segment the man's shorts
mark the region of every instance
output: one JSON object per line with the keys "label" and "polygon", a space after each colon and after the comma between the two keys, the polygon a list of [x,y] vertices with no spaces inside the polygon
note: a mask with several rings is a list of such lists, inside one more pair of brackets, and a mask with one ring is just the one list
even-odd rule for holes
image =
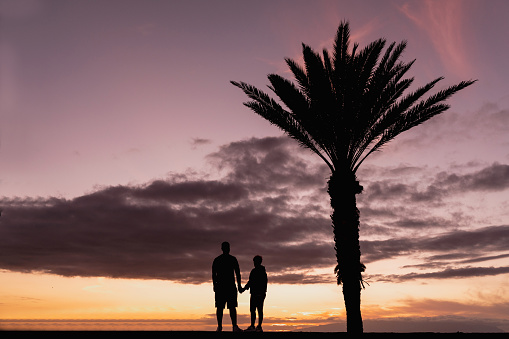
{"label": "man's shorts", "polygon": [[253,308],[263,308],[264,301],[266,296],[266,294],[251,294],[250,301],[250,307]]}
{"label": "man's shorts", "polygon": [[215,304],[216,308],[219,308],[224,309],[226,305],[228,309],[236,308],[238,306],[237,299],[237,290],[235,286],[234,287],[217,291],[215,293]]}

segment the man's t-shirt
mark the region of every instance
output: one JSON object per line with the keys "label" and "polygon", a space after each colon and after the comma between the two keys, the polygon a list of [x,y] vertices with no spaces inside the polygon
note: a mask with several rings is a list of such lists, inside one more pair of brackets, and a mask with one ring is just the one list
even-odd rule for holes
{"label": "man's t-shirt", "polygon": [[221,292],[228,291],[232,289],[236,289],[235,278],[235,273],[239,278],[240,272],[239,265],[237,259],[233,256],[229,254],[222,254],[214,259],[212,268],[214,289],[217,292]]}

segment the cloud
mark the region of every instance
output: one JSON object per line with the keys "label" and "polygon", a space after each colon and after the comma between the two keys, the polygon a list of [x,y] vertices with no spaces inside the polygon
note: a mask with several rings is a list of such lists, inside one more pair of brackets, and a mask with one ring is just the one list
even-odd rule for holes
{"label": "cloud", "polygon": [[[358,204],[361,215],[361,239],[368,240],[376,236],[378,241],[411,237],[421,237],[423,231],[428,231],[428,237],[437,236],[447,230],[471,229],[488,225],[504,224],[506,222],[504,205],[508,204],[504,194],[508,191],[509,165],[496,163],[484,165],[477,163],[459,165],[453,164],[446,169],[422,167],[409,169],[407,174],[398,174],[398,167],[383,168],[369,165],[362,173],[363,194],[358,196]],[[402,172],[408,166],[401,164]]]}
{"label": "cloud", "polygon": [[443,190],[459,192],[457,193],[468,191],[501,191],[509,188],[509,165],[494,163],[493,164],[479,171],[467,175],[447,174],[441,173],[437,179],[436,183],[433,184],[434,187],[444,187]]}
{"label": "cloud", "polygon": [[262,191],[269,191],[283,187],[303,189],[321,187],[325,188],[326,180],[330,175],[325,164],[309,161],[309,153],[298,148],[295,142],[286,137],[267,137],[260,139],[252,139],[235,142],[222,146],[218,152],[212,153],[208,157],[212,164],[220,168],[229,170],[226,180],[248,185],[251,190]]}
{"label": "cloud", "polygon": [[[413,255],[421,255],[422,264],[403,266],[399,272],[406,272],[402,269],[417,269],[411,273],[391,274],[373,274],[368,278],[375,281],[401,282],[418,279],[440,279],[463,278],[498,275],[509,273],[509,267],[478,266],[474,267],[467,264],[476,263],[505,258],[508,254],[496,254],[505,252],[507,249],[506,245],[509,240],[509,225],[486,227],[470,231],[455,230],[432,237],[426,236],[407,238],[396,238],[379,241],[366,241],[360,242],[364,257],[367,262]],[[495,255],[486,255],[491,253]]]}
{"label": "cloud", "polygon": [[[248,191],[243,187],[239,185],[210,180],[191,181],[179,182],[156,180],[145,186],[137,188],[112,188],[105,190],[119,190],[130,195],[142,205],[143,201],[150,203],[193,203],[198,204],[204,201],[212,201],[219,204],[237,201],[241,199],[245,199],[248,195]],[[130,189],[130,192],[125,191]]]}
{"label": "cloud", "polygon": [[[43,272],[67,276],[102,276],[119,278],[164,279],[186,283],[209,283],[211,262],[220,252],[220,243],[226,240],[232,244],[232,253],[238,257],[244,274],[251,268],[253,255],[262,254],[273,283],[321,283],[334,281],[335,256],[331,230],[329,198],[326,189],[328,168],[286,136],[248,139],[227,144],[207,156],[210,168],[221,174],[213,179],[207,174],[178,174],[139,185],[123,185],[100,188],[93,192],[72,199],[52,198],[0,198],[2,213],[0,220],[0,269],[22,272]],[[471,267],[467,265],[503,257],[509,238],[509,226],[503,225],[461,230],[462,223],[472,227],[468,216],[430,214],[430,205],[435,200],[447,206],[448,198],[467,192],[497,192],[507,188],[507,165],[497,163],[468,173],[456,173],[451,169],[432,174],[429,169],[403,165],[394,167],[365,167],[365,192],[359,196],[359,208],[361,212],[361,247],[365,263],[417,254],[423,258],[416,274],[405,271],[398,276],[372,276],[379,280],[395,280],[500,274],[504,273],[503,268]],[[419,230],[432,228],[442,230],[437,233],[423,233]],[[316,273],[322,269],[330,269],[330,274]]]}
{"label": "cloud", "polygon": [[437,172],[432,179],[424,177],[429,175],[430,171],[426,172],[416,173],[412,176],[408,175],[403,177],[410,178],[419,178],[420,184],[417,184],[417,180],[407,183],[408,179],[402,180],[401,176],[395,177],[391,177],[386,174],[377,173],[381,176],[381,179],[368,182],[365,192],[365,196],[361,196],[362,201],[371,202],[388,200],[403,199],[407,201],[429,203],[442,203],[442,199],[460,194],[471,192],[478,192],[503,191],[509,188],[509,165],[499,163],[495,162],[479,170],[464,174],[453,172],[450,170]]}
{"label": "cloud", "polygon": [[499,162],[506,157],[509,144],[509,136],[506,132],[509,128],[509,111],[503,99],[498,102],[486,102],[480,108],[470,111],[456,112],[454,108],[429,120],[424,124],[403,133],[382,152],[374,155],[370,159],[393,157],[412,159],[415,154],[419,154],[424,159],[436,158],[442,163],[448,163],[453,161],[468,162],[479,162],[479,158],[491,162]]}
{"label": "cloud", "polygon": [[[392,258],[410,253],[428,253],[430,258],[435,261],[440,260],[444,261],[454,259],[478,258],[488,253],[493,253],[506,250],[506,245],[509,240],[509,226],[506,225],[485,227],[471,231],[457,230],[446,232],[437,236],[427,236],[400,238],[393,238],[385,240],[362,241],[361,246],[365,258],[368,262]],[[443,257],[437,256],[437,254],[447,254]],[[492,259],[487,256],[486,260]]]}
{"label": "cloud", "polygon": [[[0,201],[3,211],[0,223],[0,268],[14,271],[29,272],[39,271],[67,276],[103,276],[119,278],[165,279],[188,283],[209,282],[212,259],[220,253],[220,243],[226,240],[232,243],[232,253],[238,256],[244,270],[250,269],[252,255],[262,254],[269,269],[276,273],[275,282],[295,281],[295,272],[331,266],[334,257],[328,213],[321,214],[322,206],[307,203],[305,194],[300,198],[302,185],[306,191],[320,189],[323,185],[315,187],[316,175],[297,157],[288,156],[297,146],[286,138],[253,139],[228,145],[209,157],[219,165],[228,168],[227,174],[219,181],[182,175],[137,186],[122,186],[106,187],[74,199],[44,198],[4,198]],[[318,208],[310,212],[313,205]]]}
{"label": "cloud", "polygon": [[412,273],[401,275],[386,275],[383,279],[379,279],[380,282],[382,280],[394,282],[399,282],[418,279],[442,279],[461,278],[465,278],[497,275],[509,273],[509,267],[465,267],[463,268],[448,268],[441,271],[421,273]]}
{"label": "cloud", "polygon": [[212,143],[212,140],[203,138],[193,138],[190,142],[191,145],[194,149],[200,146],[207,145]]}
{"label": "cloud", "polygon": [[403,13],[419,27],[427,33],[430,39],[441,58],[444,65],[458,74],[471,74],[471,66],[469,60],[464,56],[468,55],[464,37],[464,32],[465,10],[463,2],[458,0],[453,0],[445,2],[434,0],[425,0],[421,2],[406,3],[399,8]]}

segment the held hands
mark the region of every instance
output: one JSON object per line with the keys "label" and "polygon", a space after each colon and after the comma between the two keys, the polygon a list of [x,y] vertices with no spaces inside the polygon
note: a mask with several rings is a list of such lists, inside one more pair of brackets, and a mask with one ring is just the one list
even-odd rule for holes
{"label": "held hands", "polygon": [[241,294],[245,291],[245,288],[243,288],[239,283],[238,290]]}

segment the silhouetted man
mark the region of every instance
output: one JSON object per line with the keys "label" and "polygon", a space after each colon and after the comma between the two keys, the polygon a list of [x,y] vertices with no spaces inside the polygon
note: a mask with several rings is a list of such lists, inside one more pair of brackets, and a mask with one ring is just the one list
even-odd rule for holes
{"label": "silhouetted man", "polygon": [[[222,252],[224,253],[214,259],[212,267],[212,274],[213,286],[215,294],[215,303],[217,320],[218,326],[217,331],[222,331],[222,325],[223,311],[226,305],[228,307],[234,332],[239,332],[243,331],[237,326],[237,320],[236,307],[238,306],[237,301],[237,288],[240,292],[241,286],[241,277],[239,265],[237,259],[233,256],[229,254],[230,250],[230,246],[228,242],[223,242],[221,246]],[[237,287],[235,283],[235,275],[237,282]]]}

